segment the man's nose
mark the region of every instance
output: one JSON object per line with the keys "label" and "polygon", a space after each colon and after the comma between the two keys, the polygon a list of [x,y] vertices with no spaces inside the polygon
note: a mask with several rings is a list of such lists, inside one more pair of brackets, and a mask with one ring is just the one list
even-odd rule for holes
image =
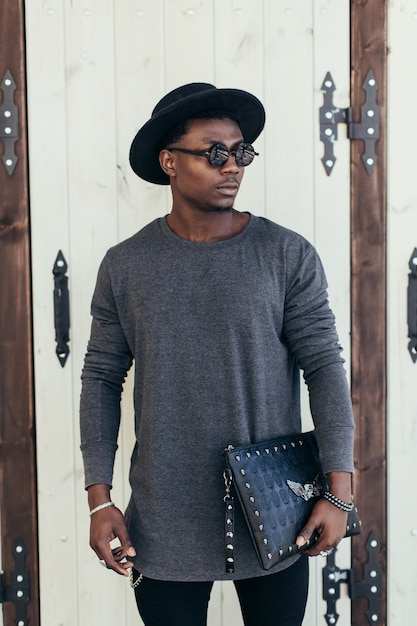
{"label": "man's nose", "polygon": [[227,161],[222,165],[220,169],[226,171],[231,171],[238,172],[240,169],[236,162],[235,155],[231,153],[230,152]]}

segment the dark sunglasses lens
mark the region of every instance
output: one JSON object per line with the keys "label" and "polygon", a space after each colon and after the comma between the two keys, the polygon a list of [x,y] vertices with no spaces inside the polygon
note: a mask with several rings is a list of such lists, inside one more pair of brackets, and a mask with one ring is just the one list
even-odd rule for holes
{"label": "dark sunglasses lens", "polygon": [[251,144],[243,143],[236,149],[235,159],[238,166],[242,167],[249,165],[253,160],[256,154],[254,149]]}
{"label": "dark sunglasses lens", "polygon": [[211,165],[218,168],[223,166],[227,161],[231,153],[235,156],[236,164],[240,167],[244,167],[252,163],[256,153],[252,145],[247,143],[241,143],[236,150],[237,151],[230,152],[225,144],[217,144],[212,147],[207,156]]}
{"label": "dark sunglasses lens", "polygon": [[229,157],[229,151],[225,145],[221,144],[215,144],[211,149],[208,155],[208,159],[211,165],[218,168],[222,166],[225,162],[226,163]]}

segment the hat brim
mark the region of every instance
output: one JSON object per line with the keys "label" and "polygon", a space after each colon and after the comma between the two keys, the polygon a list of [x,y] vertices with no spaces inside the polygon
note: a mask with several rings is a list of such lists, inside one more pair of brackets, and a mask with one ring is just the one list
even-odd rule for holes
{"label": "hat brim", "polygon": [[265,112],[262,103],[253,95],[245,91],[237,89],[222,89],[213,88],[183,98],[167,107],[152,117],[137,133],[131,145],[129,158],[132,169],[142,179],[157,184],[169,184],[169,178],[162,170],[159,163],[159,147],[162,139],[175,125],[198,114],[214,109],[229,112],[238,118],[244,141],[251,143],[260,135],[265,123]]}

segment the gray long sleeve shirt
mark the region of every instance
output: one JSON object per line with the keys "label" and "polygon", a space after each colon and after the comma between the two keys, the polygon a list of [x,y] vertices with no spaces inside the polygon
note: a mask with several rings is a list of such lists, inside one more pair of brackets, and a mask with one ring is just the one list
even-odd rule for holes
{"label": "gray long sleeve shirt", "polygon": [[[235,574],[225,575],[224,560],[223,449],[229,444],[242,444],[300,431],[300,368],[308,385],[311,408],[324,472],[353,470],[353,421],[350,397],[333,318],[328,304],[324,272],[315,249],[303,237],[264,218],[251,216],[247,227],[234,238],[208,244],[181,239],[170,230],[164,217],[156,220],[129,239],[109,250],[101,265],[92,304],[92,330],[82,375],[81,436],[86,486],[97,483],[111,484],[120,418],[120,397],[126,373],[135,361],[134,402],[136,443],[132,455],[130,477],[132,496],[125,516],[136,553],[135,567],[147,577],[164,580],[206,580],[255,577],[266,574],[259,565],[241,516],[237,515],[235,539]],[[294,562],[290,560],[268,571],[272,573]]]}

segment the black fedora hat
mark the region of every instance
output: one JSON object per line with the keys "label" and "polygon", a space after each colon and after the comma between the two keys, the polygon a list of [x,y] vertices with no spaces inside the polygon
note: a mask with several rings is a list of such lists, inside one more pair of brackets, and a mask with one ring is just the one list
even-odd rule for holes
{"label": "black fedora hat", "polygon": [[196,115],[212,110],[219,110],[230,113],[237,119],[245,141],[251,143],[256,139],[263,129],[265,121],[265,112],[262,103],[253,95],[248,92],[237,89],[218,89],[214,85],[206,83],[190,83],[175,89],[162,98],[154,108],[151,118],[138,132],[133,140],[130,150],[130,163],[133,170],[137,175],[147,181],[158,184],[169,184],[169,177],[164,173],[159,164],[159,154],[161,141],[166,134],[177,124]]}

